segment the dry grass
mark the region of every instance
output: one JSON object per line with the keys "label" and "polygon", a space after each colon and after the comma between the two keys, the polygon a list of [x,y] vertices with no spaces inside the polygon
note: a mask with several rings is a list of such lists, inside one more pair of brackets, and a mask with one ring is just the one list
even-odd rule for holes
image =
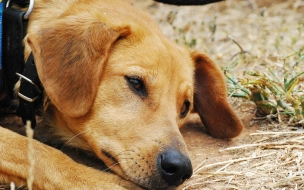
{"label": "dry grass", "polygon": [[262,139],[251,144],[247,144],[236,147],[230,147],[219,151],[231,151],[234,155],[231,160],[205,165],[203,164],[195,169],[193,178],[185,185],[183,189],[194,189],[206,187],[210,189],[292,189],[304,189],[304,162],[303,158],[304,142],[304,131],[300,131],[298,132],[261,132],[250,134],[253,135],[259,135]]}
{"label": "dry grass", "polygon": [[33,189],[34,175],[35,155],[35,151],[33,145],[34,130],[31,127],[31,122],[29,121],[28,120],[25,127],[26,129],[26,135],[28,138],[28,152],[29,168],[28,172],[27,185],[28,190],[32,190]]}
{"label": "dry grass", "polygon": [[[258,71],[271,75],[275,80],[283,83],[284,76],[288,73],[291,78],[304,70],[303,60],[298,58],[304,54],[304,16],[304,0],[288,0],[284,1],[278,0],[267,1],[257,0],[229,0],[225,2],[201,7],[180,7],[156,4],[149,0],[145,1],[135,1],[136,5],[151,13],[158,22],[164,33],[179,44],[206,52],[224,69],[228,70],[231,75],[240,80],[252,79],[244,72],[249,71]],[[227,155],[224,161],[214,162],[204,158],[195,168],[193,176],[181,189],[304,189],[304,133],[302,121],[284,115],[276,114],[260,118],[256,117],[250,122],[250,126],[259,125],[259,131],[249,134],[254,140],[234,146],[217,150],[220,152]],[[241,116],[245,112],[252,112],[252,102],[237,98],[231,100]],[[299,77],[299,85],[291,95],[298,97],[303,94],[303,78]]]}

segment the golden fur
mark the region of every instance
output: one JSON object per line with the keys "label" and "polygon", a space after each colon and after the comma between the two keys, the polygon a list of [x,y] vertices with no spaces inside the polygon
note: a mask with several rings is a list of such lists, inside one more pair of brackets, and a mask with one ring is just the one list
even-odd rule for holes
{"label": "golden fur", "polygon": [[[39,77],[41,81],[48,104],[45,105],[42,118],[47,125],[53,127],[57,135],[66,140],[73,139],[68,143],[82,149],[94,152],[116,175],[93,169],[77,163],[61,152],[34,140],[35,153],[34,184],[35,189],[139,189],[139,186],[150,189],[156,188],[163,189],[169,187],[157,170],[157,154],[172,147],[187,156],[187,149],[179,129],[186,121],[186,117],[181,117],[181,110],[185,111],[185,102],[189,101],[189,109],[195,108],[211,135],[222,138],[233,138],[241,132],[242,124],[227,102],[225,81],[222,73],[213,61],[204,54],[187,50],[171,42],[162,34],[153,20],[130,5],[117,0],[36,0],[34,11],[30,17],[27,35],[25,39],[25,58],[32,51],[34,55]],[[28,174],[27,147],[27,139],[4,128],[0,128],[0,183],[13,181],[19,185],[24,185]],[[126,77],[140,77],[146,86],[147,96],[140,96],[133,91],[126,81]]]}

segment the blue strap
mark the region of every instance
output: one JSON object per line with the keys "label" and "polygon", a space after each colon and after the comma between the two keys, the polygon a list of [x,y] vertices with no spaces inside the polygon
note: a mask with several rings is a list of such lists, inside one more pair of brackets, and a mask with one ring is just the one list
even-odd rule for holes
{"label": "blue strap", "polygon": [[3,89],[3,76],[2,71],[3,73],[2,68],[2,23],[3,7],[3,2],[4,1],[0,0],[0,91],[2,87]]}

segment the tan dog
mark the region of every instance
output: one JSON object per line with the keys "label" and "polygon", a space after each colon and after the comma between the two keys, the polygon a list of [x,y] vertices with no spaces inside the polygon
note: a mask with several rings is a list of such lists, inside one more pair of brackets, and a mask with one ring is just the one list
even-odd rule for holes
{"label": "tan dog", "polygon": [[[241,132],[242,124],[227,102],[225,80],[220,70],[212,60],[203,54],[182,48],[171,42],[164,36],[151,18],[128,4],[117,0],[37,0],[29,21],[29,25],[25,42],[25,58],[32,51],[34,55],[39,77],[43,86],[46,101],[42,117],[46,127],[52,127],[56,134],[73,146],[93,152],[117,175],[97,170],[77,163],[61,152],[37,141],[33,143],[35,150],[34,189],[134,189],[142,187],[148,189],[164,189],[177,186],[192,175],[192,168],[185,143],[178,129],[187,121],[187,116],[193,107],[199,114],[204,124],[212,136],[222,138],[233,138]],[[0,182],[14,182],[18,185],[24,185],[28,176],[29,163],[27,159],[27,138],[0,127]]]}

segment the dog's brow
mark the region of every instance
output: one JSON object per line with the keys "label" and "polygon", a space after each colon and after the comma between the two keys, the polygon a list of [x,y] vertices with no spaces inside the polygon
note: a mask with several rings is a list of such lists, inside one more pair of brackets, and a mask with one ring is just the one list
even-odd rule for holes
{"label": "dog's brow", "polygon": [[137,65],[133,66],[134,65],[127,67],[126,67],[123,72],[126,73],[124,74],[130,76],[135,75],[133,76],[137,75],[136,76],[144,77],[146,75],[147,71],[145,68]]}

